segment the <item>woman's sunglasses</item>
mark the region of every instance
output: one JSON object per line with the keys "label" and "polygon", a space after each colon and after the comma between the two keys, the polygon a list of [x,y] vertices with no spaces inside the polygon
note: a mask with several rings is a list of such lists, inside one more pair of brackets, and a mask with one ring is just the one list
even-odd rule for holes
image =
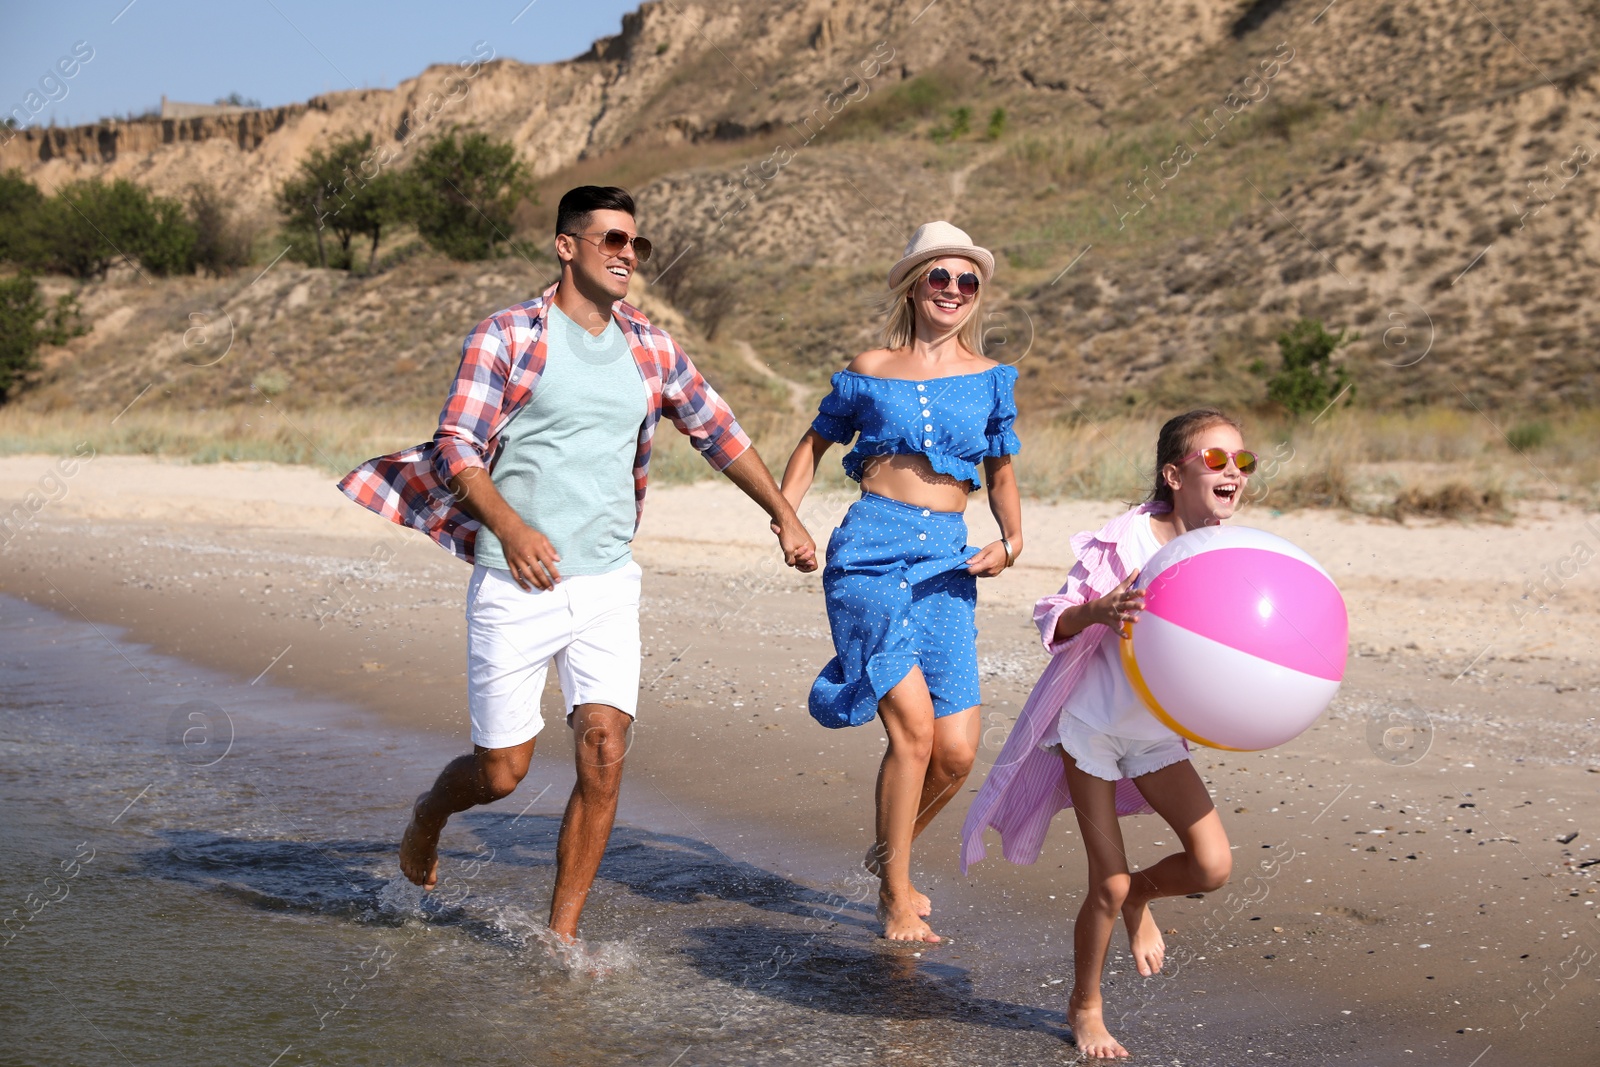
{"label": "woman's sunglasses", "polygon": [[1243,450],[1230,453],[1218,446],[1197,451],[1179,461],[1180,465],[1198,457],[1202,459],[1206,467],[1212,471],[1223,471],[1231,458],[1234,462],[1236,467],[1242,475],[1248,476],[1256,470],[1258,463],[1258,458],[1254,452]]}
{"label": "woman's sunglasses", "polygon": [[[653,250],[653,243],[645,237],[630,235],[618,229],[611,229],[598,234],[599,239],[596,243],[601,252],[608,257],[618,255],[631,243],[639,263],[647,263]],[[588,238],[596,236],[596,233],[569,233],[568,236]]]}
{"label": "woman's sunglasses", "polygon": [[[950,271],[943,267],[935,267],[926,274],[930,290],[940,293],[947,288],[952,278]],[[961,295],[970,297],[978,291],[980,280],[978,276],[971,272],[963,272],[956,280],[957,288]]]}

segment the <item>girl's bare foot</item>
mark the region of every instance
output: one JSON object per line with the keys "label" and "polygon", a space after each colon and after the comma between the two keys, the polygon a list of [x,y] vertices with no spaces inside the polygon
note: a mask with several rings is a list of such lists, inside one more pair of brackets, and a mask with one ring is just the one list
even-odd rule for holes
{"label": "girl's bare foot", "polygon": [[429,794],[420,794],[414,803],[412,817],[403,834],[399,852],[401,870],[407,879],[426,890],[432,890],[437,885],[437,844],[444,822],[434,823],[424,821],[419,810],[422,802]]}
{"label": "girl's bare foot", "polygon": [[[931,914],[931,899],[911,886],[910,893],[910,902],[917,916],[925,918]],[[875,877],[882,878],[883,874],[877,859],[879,846],[875,844],[868,849],[863,861],[864,868]]]}
{"label": "girl's bare foot", "polygon": [[883,937],[887,940],[938,943],[943,941],[916,912],[909,896],[903,904],[898,898],[881,891],[877,916],[884,925]]}
{"label": "girl's bare foot", "polygon": [[1123,905],[1122,915],[1129,938],[1131,953],[1139,973],[1147,977],[1160,972],[1164,959],[1165,943],[1158,925],[1153,918],[1147,903],[1130,901]]}
{"label": "girl's bare foot", "polygon": [[1102,1005],[1083,1006],[1069,1005],[1067,1015],[1076,1045],[1082,1057],[1088,1059],[1118,1059],[1129,1058],[1131,1054],[1108,1032],[1103,1020]]}

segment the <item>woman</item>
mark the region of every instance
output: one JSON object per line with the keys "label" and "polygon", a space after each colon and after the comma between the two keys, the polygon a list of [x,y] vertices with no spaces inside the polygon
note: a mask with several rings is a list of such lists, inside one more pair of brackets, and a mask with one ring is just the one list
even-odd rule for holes
{"label": "woman", "polygon": [[[982,293],[993,274],[994,256],[948,222],[920,226],[888,278],[882,348],[862,353],[832,379],[832,389],[787,464],[781,490],[797,509],[827,448],[858,438],[843,467],[864,490],[828,544],[823,586],[836,653],[813,684],[809,705],[812,716],[829,728],[860,725],[880,716],[889,739],[876,789],[876,837],[865,864],[880,880],[879,917],[888,940],[941,941],[925,920],[932,906],[909,882],[910,844],[959,790],[973,764],[979,733],[975,610],[977,577],[994,577],[1015,561],[1022,548],[1018,492],[1010,458],[1020,447],[1013,429],[1015,370],[982,356]],[[966,496],[979,486],[979,461],[1002,537],[979,550],[966,545]]]}

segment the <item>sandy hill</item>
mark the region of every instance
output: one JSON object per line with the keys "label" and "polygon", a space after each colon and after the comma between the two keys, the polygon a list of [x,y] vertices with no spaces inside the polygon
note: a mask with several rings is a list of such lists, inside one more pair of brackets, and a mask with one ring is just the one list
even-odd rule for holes
{"label": "sandy hill", "polygon": [[[948,217],[1001,253],[991,337],[998,357],[1022,363],[1026,407],[1060,413],[1262,395],[1252,362],[1273,357],[1272,336],[1303,314],[1360,334],[1348,351],[1362,404],[1540,408],[1600,400],[1592,355],[1600,234],[1595,218],[1600,120],[1594,69],[1600,6],[1588,0],[1430,2],[1015,0],[1001,7],[921,0],[732,0],[719,4],[647,2],[581,58],[539,66],[493,57],[492,43],[474,45],[394,89],[327,94],[299,106],[237,115],[24,132],[0,149],[0,166],[21,166],[45,188],[88,174],[128,176],[166,193],[209,180],[265,222],[272,192],[315,144],[364,132],[403,155],[449,124],[469,125],[512,140],[541,179],[541,203],[526,214],[531,233],[543,235],[560,189],[580,181],[617,181],[639,192],[644,227],[661,245],[650,299],[683,312],[711,364],[736,388],[788,402],[781,376],[810,389],[872,337],[865,302],[917,222]],[[98,328],[58,357],[34,402],[117,405],[156,374],[173,397],[224,403],[272,370],[323,399],[355,399],[377,377],[407,396],[437,396],[462,332],[483,313],[526,294],[550,273],[548,263],[458,264],[401,256],[371,279],[278,265],[267,278],[139,284],[122,277],[84,294]],[[232,310],[249,324],[236,373],[199,375],[175,358],[191,314]]]}

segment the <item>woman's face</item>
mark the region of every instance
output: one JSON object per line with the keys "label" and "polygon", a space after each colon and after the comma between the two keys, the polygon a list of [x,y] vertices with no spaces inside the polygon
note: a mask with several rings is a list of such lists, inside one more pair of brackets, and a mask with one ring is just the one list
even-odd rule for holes
{"label": "woman's face", "polygon": [[[1192,439],[1188,452],[1192,457],[1179,464],[1168,464],[1163,473],[1173,490],[1173,512],[1183,517],[1189,528],[1220,523],[1232,517],[1243,497],[1248,477],[1239,472],[1232,454],[1244,448],[1241,434],[1231,425],[1220,423],[1205,428]],[[1231,456],[1221,471],[1211,471],[1201,457],[1192,454],[1208,448],[1220,448]]]}
{"label": "woman's face", "polygon": [[[935,333],[946,333],[960,326],[970,312],[971,306],[977,299],[977,293],[962,295],[957,281],[963,273],[970,273],[981,278],[978,266],[973,261],[960,256],[945,256],[924,265],[910,294],[918,320],[932,326]],[[928,280],[928,274],[937,268],[943,268],[951,277],[942,289],[934,290]]]}

